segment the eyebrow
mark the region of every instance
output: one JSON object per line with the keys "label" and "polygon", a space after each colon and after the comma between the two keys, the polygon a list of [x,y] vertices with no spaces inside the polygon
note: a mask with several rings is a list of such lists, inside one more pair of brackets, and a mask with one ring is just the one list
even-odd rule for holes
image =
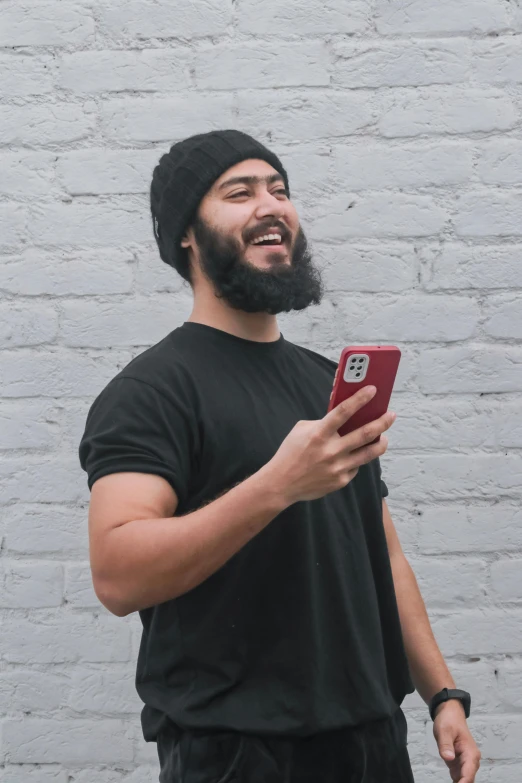
{"label": "eyebrow", "polygon": [[278,181],[284,182],[284,179],[281,174],[277,173],[263,177],[253,176],[242,176],[234,177],[225,181],[218,188],[218,192],[233,185],[240,184],[255,185],[264,182],[268,185]]}

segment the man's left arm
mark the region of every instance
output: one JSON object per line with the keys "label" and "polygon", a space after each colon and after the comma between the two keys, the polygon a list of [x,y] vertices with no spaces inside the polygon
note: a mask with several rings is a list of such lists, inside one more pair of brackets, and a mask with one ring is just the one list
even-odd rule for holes
{"label": "man's left arm", "polygon": [[[427,612],[413,571],[401,547],[386,501],[383,498],[383,521],[390,559],[404,642],[413,681],[416,689],[427,705],[434,694],[446,687],[453,688],[457,687],[444,660],[433,634]],[[465,714],[460,701],[448,701],[438,706],[437,713],[448,705],[456,705]]]}
{"label": "man's left arm", "polygon": [[[384,525],[404,643],[413,682],[422,699],[428,704],[434,694],[447,687],[452,689],[457,687],[444,660],[434,636],[426,609],[413,571],[402,549],[386,502],[383,497],[382,504]],[[434,733],[441,757],[445,760],[451,772],[458,772],[461,776],[453,778],[461,783],[472,783],[479,766],[480,753],[468,729],[462,704],[457,700],[449,700],[438,706],[435,713]]]}

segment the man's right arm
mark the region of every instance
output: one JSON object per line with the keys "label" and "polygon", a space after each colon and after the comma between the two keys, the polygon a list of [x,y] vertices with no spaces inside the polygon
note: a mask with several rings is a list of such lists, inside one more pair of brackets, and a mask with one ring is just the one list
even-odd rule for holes
{"label": "man's right arm", "polygon": [[288,503],[276,489],[268,468],[263,468],[202,508],[183,516],[174,516],[178,501],[172,486],[163,477],[141,473],[115,473],[100,478],[93,484],[89,512],[90,558],[94,589],[101,603],[114,615],[123,616],[175,598],[194,588],[215,572],[287,507]]}
{"label": "man's right arm", "polygon": [[372,442],[392,425],[394,415],[389,413],[341,438],[338,433],[339,428],[374,395],[376,387],[366,387],[318,420],[297,422],[270,461],[254,474],[205,506],[184,516],[174,516],[177,505],[176,494],[167,480],[160,476],[141,473],[113,473],[98,479],[92,486],[89,520],[91,566],[95,591],[102,604],[114,614],[121,616],[173,599],[191,590],[214,573],[286,508],[296,502],[313,500],[344,487],[355,477],[360,466],[382,455],[388,446],[384,436],[376,443]]}

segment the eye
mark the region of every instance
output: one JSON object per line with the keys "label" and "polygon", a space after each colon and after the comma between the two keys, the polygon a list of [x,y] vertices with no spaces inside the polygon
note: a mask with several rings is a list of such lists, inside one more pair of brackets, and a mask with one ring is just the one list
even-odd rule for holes
{"label": "eye", "polygon": [[[228,197],[230,198],[234,198],[238,197],[247,196],[249,195],[247,191],[243,191],[235,193]],[[273,192],[276,193],[281,194],[285,196],[286,198],[287,194],[287,193],[286,189],[282,188],[284,189],[279,189]]]}

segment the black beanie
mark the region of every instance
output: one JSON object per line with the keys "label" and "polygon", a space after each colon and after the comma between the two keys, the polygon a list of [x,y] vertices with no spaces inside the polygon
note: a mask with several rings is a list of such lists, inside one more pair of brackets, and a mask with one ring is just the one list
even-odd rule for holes
{"label": "black beanie", "polygon": [[187,227],[191,222],[201,201],[216,180],[231,167],[245,159],[260,159],[267,162],[282,175],[289,197],[290,193],[287,174],[278,157],[249,135],[240,131],[229,129],[195,135],[173,145],[168,153],[162,156],[153,172],[150,194],[154,235],[156,239],[162,260],[175,268],[185,279],[189,281],[188,256],[180,243]]}

